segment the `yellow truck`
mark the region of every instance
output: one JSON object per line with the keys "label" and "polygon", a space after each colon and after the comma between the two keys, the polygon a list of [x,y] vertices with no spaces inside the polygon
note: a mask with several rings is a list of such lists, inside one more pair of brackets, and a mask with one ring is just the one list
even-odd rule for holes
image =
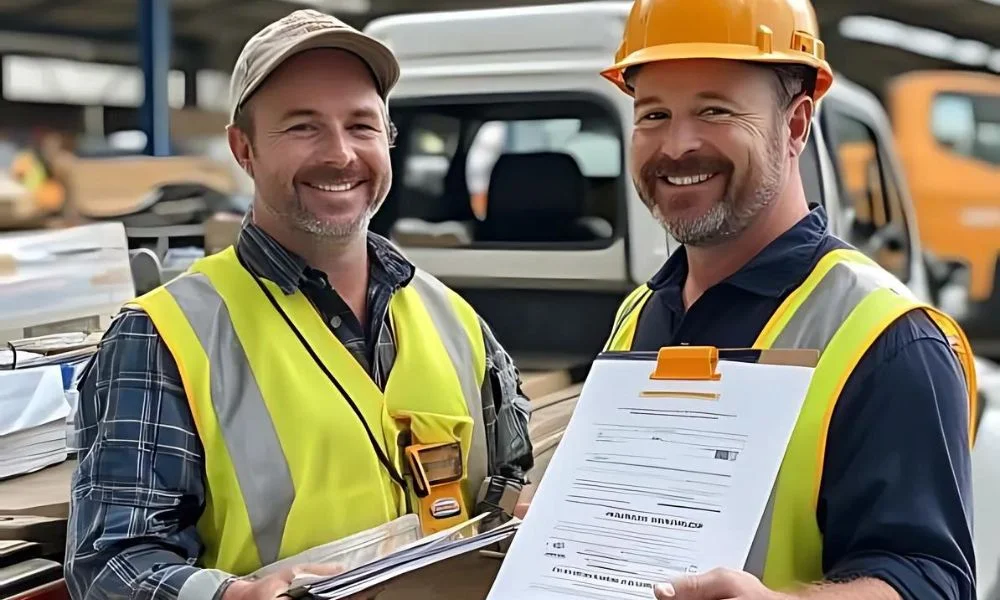
{"label": "yellow truck", "polygon": [[[936,268],[957,272],[950,280],[963,282],[958,296],[944,294],[937,300],[963,322],[979,354],[1000,356],[1000,190],[1000,75],[959,71],[914,71],[894,78],[886,87],[884,100],[892,124],[900,161],[918,218],[920,238],[926,249],[940,261]],[[839,157],[848,194],[857,206],[862,207],[884,187],[874,180],[878,175],[870,144],[862,139],[850,139],[840,146]],[[872,214],[858,213],[877,229],[890,220],[883,198],[874,198]]]}

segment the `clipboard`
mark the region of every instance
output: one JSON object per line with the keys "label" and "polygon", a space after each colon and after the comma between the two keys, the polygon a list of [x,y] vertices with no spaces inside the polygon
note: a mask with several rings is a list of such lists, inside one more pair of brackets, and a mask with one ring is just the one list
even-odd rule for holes
{"label": "clipboard", "polygon": [[810,349],[768,349],[738,348],[722,349],[712,346],[691,346],[684,345],[663,347],[656,351],[606,351],[597,355],[596,360],[626,360],[655,361],[655,367],[648,378],[656,380],[719,381],[722,375],[718,372],[718,364],[720,360],[749,363],[806,367],[815,368],[819,359],[819,351]]}
{"label": "clipboard", "polygon": [[[698,572],[715,567],[744,568],[819,359],[819,350],[734,348],[707,346],[671,346],[652,351],[606,351],[597,355],[585,381],[579,402],[545,476],[539,484],[526,523],[513,540],[486,600],[517,598],[539,587],[571,595],[582,586],[598,583],[621,598],[647,587],[665,571]],[[658,541],[669,555],[652,570],[640,557],[650,549],[645,537]],[[587,567],[595,554],[604,552],[611,572],[598,581]],[[625,529],[631,534],[615,540],[616,554],[607,555],[608,533]]]}

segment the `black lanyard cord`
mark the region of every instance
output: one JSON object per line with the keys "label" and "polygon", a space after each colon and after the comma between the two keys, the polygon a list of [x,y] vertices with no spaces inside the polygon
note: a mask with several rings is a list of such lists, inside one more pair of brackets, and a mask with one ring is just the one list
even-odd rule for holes
{"label": "black lanyard cord", "polygon": [[318,356],[299,330],[294,324],[264,284],[257,276],[248,269],[247,270],[275,309],[281,316],[317,365],[345,399],[363,425],[372,446],[379,460],[386,469],[389,475],[406,493],[407,489],[406,481],[392,464],[375,437],[367,421],[349,394]]}

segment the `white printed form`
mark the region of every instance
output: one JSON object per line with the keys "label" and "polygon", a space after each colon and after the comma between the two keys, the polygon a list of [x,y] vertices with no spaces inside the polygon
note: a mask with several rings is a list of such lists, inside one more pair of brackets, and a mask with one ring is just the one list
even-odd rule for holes
{"label": "white printed form", "polygon": [[585,384],[577,408],[498,574],[487,600],[513,600],[583,598],[599,600],[653,598],[651,586],[678,574],[700,572],[719,566],[743,568],[813,372],[811,368],[719,361],[720,381],[674,381],[649,379],[656,360],[597,359]]}

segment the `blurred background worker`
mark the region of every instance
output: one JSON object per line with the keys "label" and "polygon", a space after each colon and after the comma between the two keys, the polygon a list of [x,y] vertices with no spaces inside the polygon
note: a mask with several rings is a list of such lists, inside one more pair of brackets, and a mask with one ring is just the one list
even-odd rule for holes
{"label": "blurred background worker", "polygon": [[683,246],[621,305],[608,345],[613,350],[654,350],[666,345],[818,349],[822,354],[746,567],[749,573],[720,570],[682,580],[657,591],[657,597],[696,600],[787,598],[778,591],[810,598],[884,598],[972,600],[976,594],[971,514],[970,415],[974,413],[975,373],[966,337],[952,318],[916,300],[905,286],[869,258],[829,233],[826,211],[805,194],[798,166],[818,103],[833,83],[811,5],[803,0],[643,0],[634,3],[614,65],[603,74],[634,99],[631,173],[640,196],[654,217]]}
{"label": "blurred background worker", "polygon": [[254,202],[235,246],[194,263],[189,272],[135,300],[135,305],[114,322],[83,379],[77,425],[85,441],[74,486],[65,574],[73,598],[214,598],[270,598],[288,579],[287,572],[257,580],[235,579],[281,559],[379,525],[417,509],[401,452],[411,444],[458,443],[466,464],[464,501],[468,515],[486,477],[493,476],[483,501],[493,508],[511,485],[517,491],[533,461],[527,429],[528,409],[512,362],[471,307],[432,276],[415,268],[384,238],[368,231],[368,223],[383,202],[392,180],[389,155],[394,133],[385,102],[399,75],[398,63],[386,46],[328,15],[304,9],[271,24],[248,41],[232,75],[230,147],[255,184]]}

